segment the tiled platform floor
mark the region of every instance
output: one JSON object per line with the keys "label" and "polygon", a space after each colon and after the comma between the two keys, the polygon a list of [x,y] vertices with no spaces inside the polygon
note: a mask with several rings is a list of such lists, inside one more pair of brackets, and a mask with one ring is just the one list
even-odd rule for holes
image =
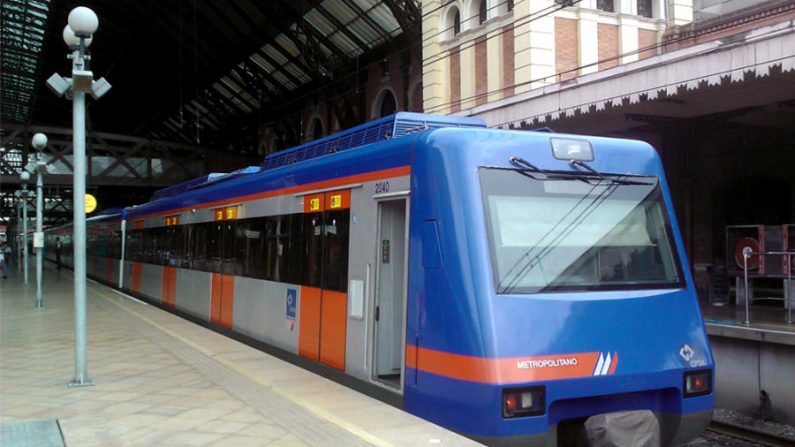
{"label": "tiled platform floor", "polygon": [[75,388],[65,386],[74,376],[74,320],[72,271],[56,272],[47,267],[45,276],[44,309],[35,309],[35,273],[31,268],[30,285],[25,289],[20,276],[13,267],[9,278],[0,282],[0,424],[58,419],[67,446],[238,446],[422,446],[429,445],[472,446],[478,444],[326,379],[153,307],[124,297],[103,286],[88,282],[88,374],[96,386]]}

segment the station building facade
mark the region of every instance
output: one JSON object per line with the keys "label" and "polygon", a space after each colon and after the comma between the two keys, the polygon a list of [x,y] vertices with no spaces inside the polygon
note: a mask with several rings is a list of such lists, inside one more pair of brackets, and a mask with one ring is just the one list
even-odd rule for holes
{"label": "station building facade", "polygon": [[784,0],[749,2],[716,2],[709,0],[619,0],[545,1],[456,0],[423,2],[423,89],[425,113],[449,113],[482,117],[489,126],[516,129],[551,127],[554,131],[642,139],[656,147],[664,162],[686,247],[700,290],[707,292],[707,267],[733,261],[732,247],[727,248],[726,227],[732,225],[777,225],[795,222],[795,131],[790,124],[795,117],[795,2]]}
{"label": "station building facade", "polygon": [[432,113],[453,113],[496,101],[544,86],[572,80],[581,75],[602,71],[623,64],[640,60],[659,53],[663,35],[669,24],[687,24],[693,19],[692,1],[674,0],[669,3],[662,0],[470,0],[438,1],[423,2],[423,82],[425,111]]}

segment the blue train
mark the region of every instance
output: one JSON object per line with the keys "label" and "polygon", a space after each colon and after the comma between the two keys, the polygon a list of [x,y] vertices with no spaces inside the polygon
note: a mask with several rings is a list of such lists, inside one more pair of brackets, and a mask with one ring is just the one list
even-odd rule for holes
{"label": "blue train", "polygon": [[[659,156],[650,145],[636,141],[536,132],[493,130],[477,119],[401,113],[266,157],[263,165],[224,174],[213,174],[158,191],[150,202],[88,219],[89,275],[193,319],[267,345],[288,357],[308,359],[320,368],[389,394],[407,411],[490,445],[572,445],[582,439],[585,421],[591,416],[620,411],[650,410],[658,421],[662,445],[678,445],[699,435],[710,420],[713,403],[713,361]],[[49,231],[49,238],[62,237],[64,261],[69,263],[70,225]]]}

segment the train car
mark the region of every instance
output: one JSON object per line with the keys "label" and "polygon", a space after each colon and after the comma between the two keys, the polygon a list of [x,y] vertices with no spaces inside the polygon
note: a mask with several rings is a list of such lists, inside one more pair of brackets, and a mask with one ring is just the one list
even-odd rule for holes
{"label": "train car", "polygon": [[662,445],[679,445],[699,435],[711,418],[713,361],[661,163],[654,149],[644,142],[551,133],[488,129],[477,119],[401,113],[267,157],[262,165],[226,174],[213,174],[157,192],[151,202],[124,210],[117,225],[118,214],[89,223],[118,244],[121,287],[128,292],[221,329],[256,340],[356,381],[392,393],[405,410],[490,445],[573,445],[581,441],[587,418],[613,412],[650,410],[659,424]]}

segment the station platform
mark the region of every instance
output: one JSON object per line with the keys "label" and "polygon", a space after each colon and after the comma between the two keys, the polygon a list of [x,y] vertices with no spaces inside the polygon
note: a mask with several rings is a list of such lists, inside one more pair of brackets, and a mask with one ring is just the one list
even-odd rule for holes
{"label": "station platform", "polygon": [[745,307],[730,304],[718,306],[702,302],[702,312],[716,365],[715,370],[716,407],[763,419],[769,419],[795,426],[795,379],[791,372],[795,369],[795,324],[786,324],[786,309],[754,304],[749,307],[750,324],[745,324]]}
{"label": "station platform", "polygon": [[88,374],[95,386],[71,388],[66,386],[74,375],[74,316],[72,271],[55,272],[49,264],[44,275],[44,309],[35,309],[35,269],[31,269],[30,284],[26,287],[13,265],[7,280],[0,279],[0,443],[5,447],[36,445],[107,446],[424,446],[429,445],[472,446],[481,445],[389,405],[162,310],[133,299],[92,281],[88,282]]}
{"label": "station platform", "polygon": [[[773,343],[795,346],[795,324],[786,323],[786,310],[779,308],[773,308],[754,305],[749,307],[750,324],[745,324],[745,311],[744,307],[732,305],[718,306],[707,304],[702,304],[702,312],[708,334],[716,336],[734,338],[753,341]],[[795,311],[792,316],[795,318]]]}

